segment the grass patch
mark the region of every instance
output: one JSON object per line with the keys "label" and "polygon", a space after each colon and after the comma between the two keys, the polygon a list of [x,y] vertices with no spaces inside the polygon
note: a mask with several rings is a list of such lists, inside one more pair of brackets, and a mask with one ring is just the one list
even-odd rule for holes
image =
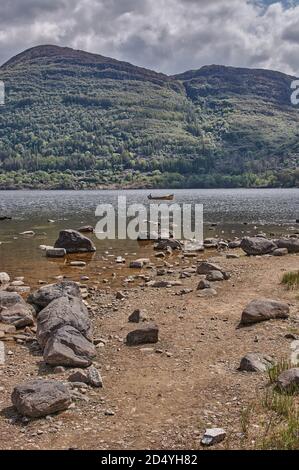
{"label": "grass patch", "polygon": [[288,289],[298,289],[299,287],[299,271],[296,271],[292,272],[288,272],[284,274],[282,280],[282,284],[286,285]]}
{"label": "grass patch", "polygon": [[293,366],[290,360],[282,359],[274,365],[268,369],[268,373],[269,379],[271,384],[275,384],[280,374],[286,370],[291,369],[289,368],[295,367]]}

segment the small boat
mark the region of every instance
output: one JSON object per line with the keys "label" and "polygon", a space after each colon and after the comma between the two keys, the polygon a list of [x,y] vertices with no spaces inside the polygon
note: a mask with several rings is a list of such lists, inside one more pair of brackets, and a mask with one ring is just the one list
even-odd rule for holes
{"label": "small boat", "polygon": [[157,196],[152,196],[152,194],[149,194],[148,197],[149,200],[173,200],[174,198],[174,194],[163,195]]}

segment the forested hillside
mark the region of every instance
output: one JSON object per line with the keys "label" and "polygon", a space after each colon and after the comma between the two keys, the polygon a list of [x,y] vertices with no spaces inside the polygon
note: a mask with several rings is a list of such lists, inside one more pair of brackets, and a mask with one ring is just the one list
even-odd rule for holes
{"label": "forested hillside", "polygon": [[299,186],[299,109],[290,104],[290,84],[293,78],[277,72],[216,66],[210,66],[171,77],[101,56],[58,46],[38,46],[14,57],[0,68],[0,78],[6,85],[6,104],[0,107],[0,188],[84,188],[109,187],[182,187]]}

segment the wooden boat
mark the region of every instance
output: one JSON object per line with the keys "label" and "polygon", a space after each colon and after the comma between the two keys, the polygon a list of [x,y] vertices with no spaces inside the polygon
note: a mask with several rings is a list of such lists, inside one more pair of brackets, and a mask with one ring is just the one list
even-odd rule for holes
{"label": "wooden boat", "polygon": [[163,195],[157,196],[152,196],[152,195],[151,193],[148,197],[149,200],[173,200],[174,198],[174,194]]}

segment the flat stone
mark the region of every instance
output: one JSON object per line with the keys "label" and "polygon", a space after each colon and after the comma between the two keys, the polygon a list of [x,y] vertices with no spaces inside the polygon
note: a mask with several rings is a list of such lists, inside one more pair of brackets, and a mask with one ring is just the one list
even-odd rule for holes
{"label": "flat stone", "polygon": [[223,275],[224,271],[220,266],[219,266],[213,263],[207,262],[202,262],[198,264],[197,269],[197,274],[206,275],[210,273],[212,271],[218,271],[222,273]]}
{"label": "flat stone", "polygon": [[272,254],[273,254],[273,256],[281,257],[282,256],[286,256],[288,253],[288,249],[286,248],[278,248],[274,250]]}
{"label": "flat stone", "polygon": [[205,446],[211,446],[221,442],[225,439],[226,435],[226,431],[224,429],[220,428],[212,428],[206,430],[204,435],[201,441],[201,444]]}
{"label": "flat stone", "polygon": [[33,418],[38,418],[62,411],[67,409],[71,403],[71,397],[68,388],[63,384],[57,381],[51,380],[36,379],[16,386],[13,391],[11,399],[13,404],[21,415]]}
{"label": "flat stone", "polygon": [[288,318],[289,314],[289,305],[284,302],[274,300],[266,299],[257,299],[250,302],[246,307],[242,313],[241,320],[241,325],[248,325],[272,319],[284,319]]}
{"label": "flat stone", "polygon": [[84,267],[86,266],[86,262],[82,261],[72,261],[71,263],[70,261],[70,266],[75,267]]}
{"label": "flat stone", "polygon": [[50,248],[45,250],[46,252],[46,256],[50,258],[62,258],[66,256],[66,250],[63,248]]}
{"label": "flat stone", "polygon": [[158,337],[159,329],[157,325],[153,324],[149,324],[144,326],[130,332],[128,334],[126,338],[126,344],[129,346],[137,345],[141,344],[154,343],[158,342]]}
{"label": "flat stone", "polygon": [[182,286],[182,282],[180,281],[164,280],[160,280],[158,281],[149,281],[146,285],[146,286],[156,288],[164,288],[171,287]]}

